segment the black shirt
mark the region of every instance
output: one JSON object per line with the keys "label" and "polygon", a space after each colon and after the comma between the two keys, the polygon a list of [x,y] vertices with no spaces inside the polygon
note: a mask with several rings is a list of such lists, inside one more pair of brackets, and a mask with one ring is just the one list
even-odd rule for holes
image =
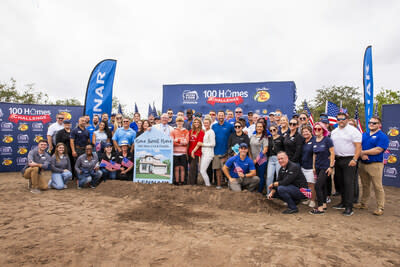
{"label": "black shirt", "polygon": [[281,167],[278,174],[277,181],[279,184],[279,186],[295,185],[296,187],[301,188],[308,188],[307,182],[305,177],[299,166],[290,161],[289,161],[285,168]]}
{"label": "black shirt", "polygon": [[68,154],[72,153],[70,145],[70,132],[68,132],[64,129],[60,129],[56,134],[56,144],[61,143],[63,143],[65,145]]}
{"label": "black shirt", "polygon": [[272,136],[268,138],[270,139],[269,140],[268,145],[269,146],[268,151],[268,156],[276,156],[279,151],[284,151],[284,138],[281,136],[275,139],[274,140]]}
{"label": "black shirt", "polygon": [[[133,166],[133,167],[129,172],[125,174],[121,174],[121,171],[118,171],[117,173],[117,177],[122,180],[133,180],[133,168],[136,166]],[[121,164],[124,157],[123,156],[122,151],[116,154],[116,162],[120,164]],[[133,163],[135,163],[134,160],[134,154],[129,151],[126,157],[129,160]],[[121,166],[121,167],[126,168],[126,167]]]}
{"label": "black shirt", "polygon": [[75,140],[74,141],[75,146],[84,147],[89,143],[90,134],[88,130],[85,128],[82,130],[79,126],[70,131],[71,132],[70,138]]}
{"label": "black shirt", "polygon": [[229,136],[228,143],[228,153],[231,155],[233,155],[233,152],[232,147],[237,144],[240,145],[241,143],[245,143],[247,144],[249,149],[250,149],[250,141],[249,136],[243,133],[239,136],[234,132]]}
{"label": "black shirt", "polygon": [[304,142],[304,138],[296,131],[294,135],[292,136],[291,137],[288,133],[284,139],[284,144],[285,152],[286,152],[288,156],[290,161],[297,163],[300,163],[301,157],[302,147]]}

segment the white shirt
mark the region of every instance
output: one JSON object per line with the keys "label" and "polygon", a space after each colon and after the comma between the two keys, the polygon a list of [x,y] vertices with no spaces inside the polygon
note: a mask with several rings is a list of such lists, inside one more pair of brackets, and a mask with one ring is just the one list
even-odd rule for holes
{"label": "white shirt", "polygon": [[331,136],[334,145],[335,155],[342,157],[353,156],[355,155],[355,147],[354,143],[361,143],[362,139],[362,136],[358,129],[350,125],[346,125],[346,127],[342,128],[338,127],[332,131]]}
{"label": "white shirt", "polygon": [[170,134],[173,130],[173,127],[172,127],[167,124],[164,125],[160,123],[161,124],[154,125],[153,127],[158,130],[162,132],[165,135],[170,136]]}
{"label": "white shirt", "polygon": [[54,145],[55,143],[56,133],[60,130],[64,129],[64,128],[63,124],[58,124],[60,123],[56,122],[52,124],[48,127],[48,130],[47,135],[52,136],[52,139]]}
{"label": "white shirt", "polygon": [[214,148],[216,143],[215,138],[215,132],[211,129],[207,131],[206,130],[203,140],[203,144],[201,149],[202,151],[202,156],[205,157],[209,157],[213,158],[214,156]]}
{"label": "white shirt", "polygon": [[255,130],[256,124],[254,123],[248,127],[243,130],[245,131],[246,129],[248,137],[251,138],[251,136],[253,136]]}

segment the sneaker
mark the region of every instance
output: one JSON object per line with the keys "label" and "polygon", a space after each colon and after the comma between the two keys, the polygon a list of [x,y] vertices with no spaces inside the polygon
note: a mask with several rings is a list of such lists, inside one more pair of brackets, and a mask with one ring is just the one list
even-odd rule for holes
{"label": "sneaker", "polygon": [[367,209],[368,208],[366,204],[361,203],[357,203],[353,205],[354,208],[361,209]]}
{"label": "sneaker", "polygon": [[97,187],[93,186],[95,185],[89,184],[89,186],[91,189],[95,189]]}
{"label": "sneaker", "polygon": [[31,189],[30,192],[36,194],[41,194],[41,190],[39,189]]}
{"label": "sneaker", "polygon": [[67,189],[68,187],[65,183],[64,185],[64,189]]}
{"label": "sneaker", "polygon": [[312,200],[306,200],[301,202],[303,203],[301,204],[308,205],[309,205],[311,201]]}
{"label": "sneaker", "polygon": [[310,202],[308,206],[312,208],[314,208],[316,205],[315,201],[310,200]]}
{"label": "sneaker", "polygon": [[340,210],[345,209],[345,206],[341,203],[339,203],[339,204],[332,207],[332,208]]}
{"label": "sneaker", "polygon": [[384,210],[382,209],[378,209],[374,211],[373,214],[377,216],[380,216],[384,214]]}
{"label": "sneaker", "polygon": [[354,213],[351,208],[346,208],[345,211],[344,210],[342,214],[345,216],[352,216]]}
{"label": "sneaker", "polygon": [[322,215],[326,213],[323,211],[321,211],[317,209],[314,209],[310,211],[309,214],[314,215]]}
{"label": "sneaker", "polygon": [[78,185],[77,188],[79,190],[81,190],[83,188]]}
{"label": "sneaker", "polygon": [[328,196],[326,199],[326,203],[328,204],[331,203],[331,198]]}
{"label": "sneaker", "polygon": [[216,186],[216,190],[217,188],[218,190],[223,188],[221,187],[223,186]]}
{"label": "sneaker", "polygon": [[30,190],[32,187],[32,183],[31,179],[28,179],[28,189]]}
{"label": "sneaker", "polygon": [[52,189],[53,188],[51,184],[52,180],[49,180],[48,185],[48,189]]}
{"label": "sneaker", "polygon": [[289,208],[285,210],[281,213],[286,214],[291,214],[298,213],[298,209],[291,209]]}

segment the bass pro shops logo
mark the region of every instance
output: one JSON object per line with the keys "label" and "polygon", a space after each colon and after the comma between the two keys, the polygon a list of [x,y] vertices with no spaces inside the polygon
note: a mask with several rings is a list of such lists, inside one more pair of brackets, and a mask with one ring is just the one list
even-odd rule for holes
{"label": "bass pro shops logo", "polygon": [[199,103],[197,101],[199,98],[198,93],[196,91],[184,90],[182,95],[183,99],[183,104],[195,104]]}
{"label": "bass pro shops logo", "polygon": [[270,93],[268,92],[268,88],[262,87],[264,88],[258,88],[256,89],[257,91],[253,98],[254,98],[255,101],[260,102],[265,102],[269,100],[270,98]]}

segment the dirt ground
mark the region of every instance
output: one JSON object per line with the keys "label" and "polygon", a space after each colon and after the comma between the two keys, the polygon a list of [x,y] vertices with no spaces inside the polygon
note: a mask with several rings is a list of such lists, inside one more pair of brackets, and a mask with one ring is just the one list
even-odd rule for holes
{"label": "dirt ground", "polygon": [[[284,215],[280,213],[284,208],[279,200],[269,201],[258,194],[249,192],[233,193],[226,189],[218,190],[201,186],[175,186],[167,184],[147,185],[121,181],[108,181],[97,188],[77,190],[73,184],[63,191],[49,190],[37,196],[27,190],[27,181],[18,173],[0,173],[0,266],[230,266],[400,266],[400,208],[400,188],[385,187],[386,197],[385,215],[378,217],[371,214],[376,203],[371,199],[369,210],[356,210],[353,216],[345,217],[329,206],[327,214],[320,216],[308,214],[309,208],[300,204],[300,213],[291,215]],[[340,200],[334,197],[333,205]]]}

